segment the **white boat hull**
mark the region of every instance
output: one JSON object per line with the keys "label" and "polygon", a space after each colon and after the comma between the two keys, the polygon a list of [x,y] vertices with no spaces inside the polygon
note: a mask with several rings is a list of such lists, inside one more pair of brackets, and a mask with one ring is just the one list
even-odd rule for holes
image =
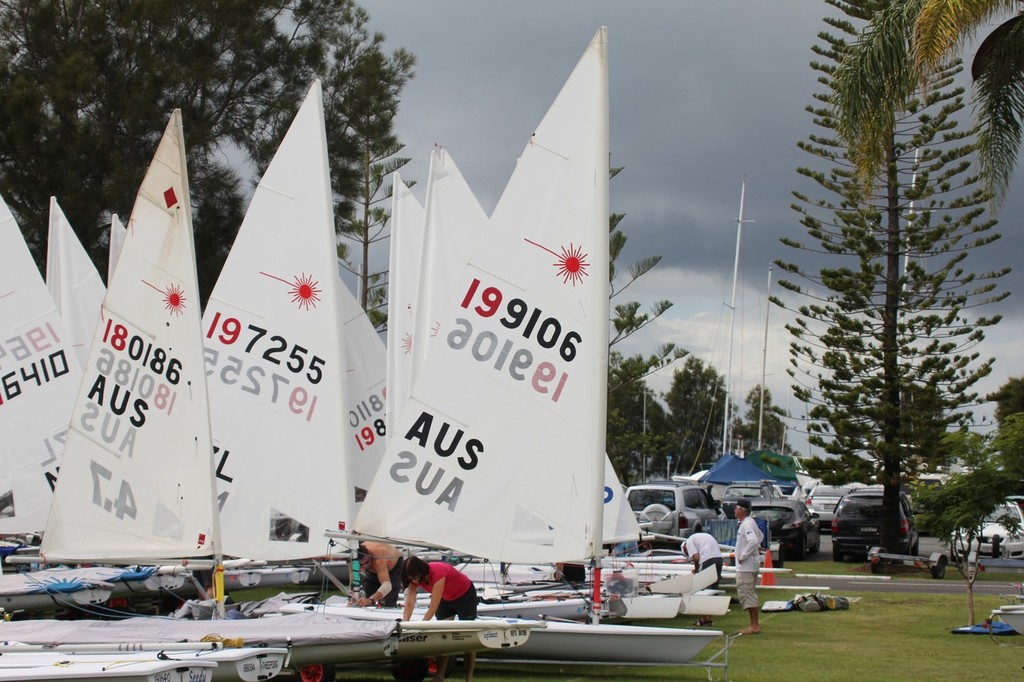
{"label": "white boat hull", "polygon": [[38,665],[32,663],[28,660],[18,661],[21,654],[14,654],[13,660],[4,655],[6,667],[0,668],[0,680],[23,681],[42,681],[111,679],[120,682],[212,682],[218,665],[215,661],[188,661],[128,659],[113,655],[107,656],[67,657],[60,661],[42,662],[37,659]]}
{"label": "white boat hull", "polygon": [[[287,648],[258,648],[252,647],[190,650],[158,644],[151,645],[120,646],[86,645],[42,649],[24,645],[5,646],[0,654],[0,671],[59,667],[72,671],[86,671],[98,677],[119,677],[106,672],[120,671],[132,678],[138,675],[155,675],[156,680],[173,680],[178,668],[195,673],[197,668],[201,668],[206,679],[216,682],[253,682],[272,679],[282,672],[288,653]],[[150,671],[149,663],[164,662],[160,670]]]}
{"label": "white boat hull", "polygon": [[1005,606],[992,612],[992,615],[997,616],[1004,622],[1020,634],[1024,634],[1024,608],[1011,608]]}
{"label": "white boat hull", "polygon": [[546,628],[534,632],[524,646],[492,653],[498,657],[527,661],[613,664],[626,665],[661,665],[682,664],[690,662],[710,643],[724,634],[720,631],[610,624],[593,624],[549,622]]}

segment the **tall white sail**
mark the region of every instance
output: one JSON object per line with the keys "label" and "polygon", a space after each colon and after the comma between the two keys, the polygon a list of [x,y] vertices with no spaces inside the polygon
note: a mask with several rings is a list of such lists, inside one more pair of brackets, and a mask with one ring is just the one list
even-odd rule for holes
{"label": "tall white sail", "polygon": [[67,442],[40,553],[49,562],[154,560],[215,554],[216,517],[214,507],[209,420],[189,191],[180,110],[172,115],[138,193],[114,278],[108,287],[79,392],[74,405]]}
{"label": "tall white sail", "polygon": [[203,320],[211,398],[224,551],[228,555],[279,561],[325,554],[324,530],[336,530],[348,520],[355,495],[348,464],[350,432],[345,415],[350,407],[344,395],[343,380],[347,367],[343,349],[339,278],[320,83],[316,82],[310,89],[256,191],[207,306]]}
{"label": "tall white sail", "polygon": [[87,360],[105,292],[105,286],[91,258],[81,243],[55,198],[51,196],[50,203],[46,269],[46,283],[70,337],[79,366],[83,366]]}
{"label": "tall white sail", "polygon": [[64,444],[73,401],[81,378],[81,372],[59,314],[13,216],[5,202],[0,198],[0,317],[0,440],[3,444],[0,460],[0,534],[38,532],[43,529]]}
{"label": "tall white sail", "polygon": [[413,338],[415,318],[414,313],[419,285],[419,275],[423,241],[424,221],[424,210],[396,171],[393,176],[389,263],[387,371],[387,427],[390,432],[404,399],[409,394],[411,381]]}
{"label": "tall white sail", "polygon": [[494,560],[531,562],[580,559],[596,555],[602,541],[608,317],[608,164],[606,35],[600,30],[527,145],[482,239],[474,241],[468,258],[449,261],[443,272],[427,267],[432,248],[431,199],[427,198],[427,228],[418,319],[426,320],[427,338],[414,348],[415,366],[411,394],[389,438],[387,454],[359,516],[359,530],[404,538],[427,540]]}
{"label": "tall white sail", "polygon": [[340,318],[343,324],[342,339],[346,360],[343,393],[347,402],[344,416],[349,428],[346,452],[350,457],[351,472],[355,503],[349,519],[354,518],[383,458],[386,446],[386,413],[389,394],[387,387],[387,361],[385,345],[365,312],[343,282],[339,288]]}
{"label": "tall white sail", "polygon": [[442,147],[432,151],[428,175],[427,195],[425,205],[424,232],[414,307],[414,325],[410,382],[410,389],[415,382],[421,367],[426,364],[428,357],[445,343],[440,335],[440,319],[448,307],[452,296],[460,289],[463,269],[479,243],[489,230],[487,217],[449,152]]}
{"label": "tall white sail", "polygon": [[113,214],[111,218],[111,223],[109,232],[108,251],[108,261],[107,282],[112,281],[113,275],[127,231],[125,227],[121,222],[117,214]]}
{"label": "tall white sail", "polygon": [[603,544],[607,545],[623,542],[636,541],[642,533],[636,517],[626,499],[625,491],[618,478],[610,459],[605,455],[605,465],[603,531]]}

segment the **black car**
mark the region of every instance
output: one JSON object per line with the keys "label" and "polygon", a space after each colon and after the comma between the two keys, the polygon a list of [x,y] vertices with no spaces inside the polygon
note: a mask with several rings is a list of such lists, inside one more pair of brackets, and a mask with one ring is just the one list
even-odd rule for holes
{"label": "black car", "polygon": [[[836,506],[832,522],[833,561],[842,561],[847,553],[865,557],[872,547],[881,546],[882,504],[882,488],[858,488],[844,496]],[[919,536],[909,498],[901,491],[899,495],[899,541],[896,547],[884,547],[887,552],[905,555],[917,555],[919,550]]]}
{"label": "black car", "polygon": [[821,549],[820,529],[817,514],[810,511],[802,501],[782,498],[767,500],[752,500],[752,516],[757,519],[763,519],[768,523],[771,541],[780,543],[780,551],[784,551],[787,558],[805,559],[808,554],[815,554]]}

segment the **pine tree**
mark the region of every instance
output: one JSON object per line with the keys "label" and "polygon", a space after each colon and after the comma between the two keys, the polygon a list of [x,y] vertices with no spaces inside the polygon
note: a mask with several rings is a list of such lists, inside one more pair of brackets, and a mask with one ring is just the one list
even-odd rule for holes
{"label": "pine tree", "polygon": [[[782,242],[800,251],[805,264],[778,263],[795,281],[781,281],[781,287],[807,302],[793,307],[797,320],[787,327],[794,337],[790,347],[795,396],[808,404],[810,442],[836,457],[833,471],[863,472],[866,459],[884,487],[882,543],[892,543],[898,534],[898,491],[914,468],[942,454],[939,440],[949,426],[969,423],[978,395],[971,389],[992,370],[992,359],[982,360],[978,349],[986,328],[1000,319],[978,316],[976,307],[1005,297],[995,292],[996,280],[1009,270],[974,274],[964,261],[972,251],[999,239],[985,213],[990,196],[971,174],[972,131],[962,129],[963,89],[953,86],[959,63],[937,72],[926,89],[893,87],[892,91],[914,93],[893,103],[894,116],[886,133],[885,161],[867,186],[848,160],[856,154],[836,132],[839,114],[834,104],[836,77],[857,75],[837,68],[850,58],[850,43],[859,33],[850,20],[835,18],[825,20],[839,35],[819,34],[824,42],[813,49],[823,61],[811,63],[825,89],[807,109],[821,131],[799,146],[814,157],[815,165],[798,171],[831,198],[815,199],[796,191],[794,207],[807,234],[807,242],[784,238]],[[869,21],[884,2],[830,2],[850,17]],[[904,69],[892,78],[917,78]]]}
{"label": "pine tree", "polygon": [[[412,58],[402,51],[385,56],[379,47],[383,37],[366,33],[366,14],[351,0],[220,3],[185,3],[168,0],[141,2],[47,2],[14,0],[0,6],[0,182],[0,193],[11,207],[38,262],[44,258],[49,196],[56,196],[86,248],[105,273],[110,214],[129,215],[140,182],[172,109],[181,108],[185,127],[200,284],[205,297],[211,289],[244,215],[246,190],[242,173],[263,171],[314,78],[323,79],[332,176],[340,220],[351,217],[363,161],[363,141],[390,136],[390,119],[381,118],[379,128],[358,128],[356,104],[394,100],[408,76]],[[376,59],[396,67],[371,73],[365,66]]]}

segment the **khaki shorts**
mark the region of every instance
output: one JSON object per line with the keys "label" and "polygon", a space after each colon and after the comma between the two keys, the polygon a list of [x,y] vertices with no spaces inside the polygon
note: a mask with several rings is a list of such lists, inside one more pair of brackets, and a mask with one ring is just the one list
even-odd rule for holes
{"label": "khaki shorts", "polygon": [[740,604],[743,609],[757,608],[759,604],[755,589],[758,573],[756,572],[735,572],[737,593]]}

